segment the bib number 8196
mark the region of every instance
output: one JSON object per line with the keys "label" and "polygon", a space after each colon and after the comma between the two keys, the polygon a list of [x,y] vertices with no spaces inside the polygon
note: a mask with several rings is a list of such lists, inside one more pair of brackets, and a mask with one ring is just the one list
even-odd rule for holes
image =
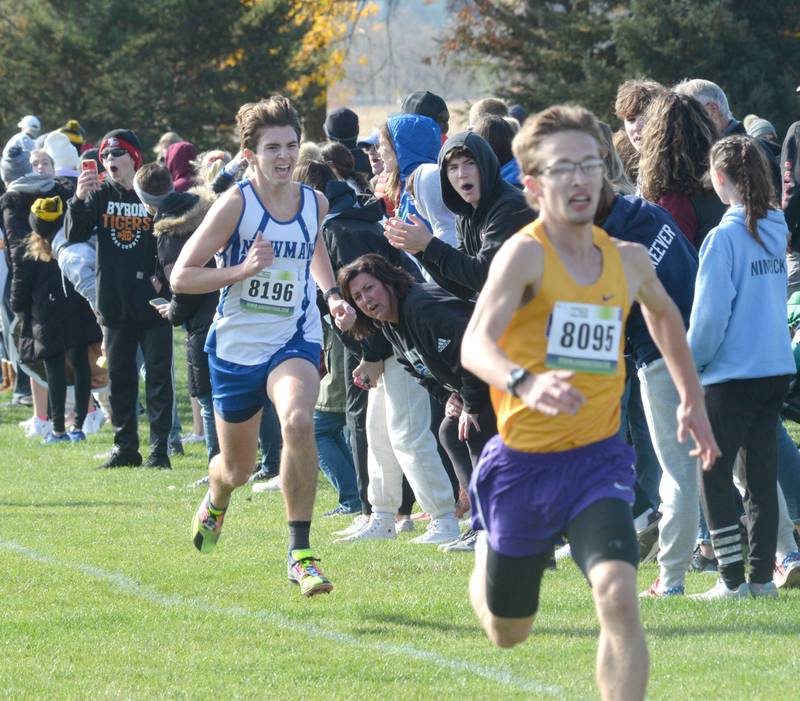
{"label": "bib number 8196", "polygon": [[267,300],[276,301],[291,302],[294,291],[294,284],[289,282],[284,283],[279,281],[262,280],[255,278],[250,280],[250,286],[248,290],[249,297]]}

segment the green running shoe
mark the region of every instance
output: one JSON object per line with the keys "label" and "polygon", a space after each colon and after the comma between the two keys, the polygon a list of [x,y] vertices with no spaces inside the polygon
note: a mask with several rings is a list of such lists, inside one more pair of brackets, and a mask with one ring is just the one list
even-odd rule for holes
{"label": "green running shoe", "polygon": [[212,509],[210,503],[210,490],[204,497],[199,506],[192,523],[193,542],[196,548],[202,553],[208,553],[213,550],[219,538],[223,523],[225,514],[225,510]]}
{"label": "green running shoe", "polygon": [[305,549],[291,551],[288,566],[288,581],[299,585],[301,594],[307,597],[311,597],[321,593],[328,593],[333,589],[333,585],[316,564],[319,560],[313,556],[311,550]]}

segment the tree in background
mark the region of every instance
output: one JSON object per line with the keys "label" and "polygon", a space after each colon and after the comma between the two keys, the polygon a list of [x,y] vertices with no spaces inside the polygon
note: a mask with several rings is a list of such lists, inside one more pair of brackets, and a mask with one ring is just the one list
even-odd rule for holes
{"label": "tree in background", "polygon": [[534,112],[556,102],[573,101],[585,105],[606,121],[614,122],[613,105],[616,88],[623,79],[647,76],[669,85],[687,77],[709,79],[719,84],[727,93],[734,113],[741,117],[751,111],[771,120],[780,131],[798,116],[794,95],[796,73],[782,68],[800,66],[800,3],[790,0],[757,3],[750,0],[564,0],[558,2],[515,0],[450,0],[455,22],[445,38],[442,51],[468,63],[488,64],[497,82],[496,93]]}
{"label": "tree in background", "polygon": [[298,101],[307,131],[318,133],[325,115],[318,112],[327,84],[336,77],[342,50],[352,24],[370,7],[368,2],[349,0],[214,0],[150,0],[142,4],[121,0],[39,0],[35,2],[0,0],[0,135],[7,140],[23,113],[39,115],[45,130],[57,128],[71,118],[77,118],[95,141],[111,128],[123,126],[135,129],[145,143],[153,143],[163,131],[172,129],[201,146],[231,145],[233,124],[238,105],[276,93],[283,93]]}

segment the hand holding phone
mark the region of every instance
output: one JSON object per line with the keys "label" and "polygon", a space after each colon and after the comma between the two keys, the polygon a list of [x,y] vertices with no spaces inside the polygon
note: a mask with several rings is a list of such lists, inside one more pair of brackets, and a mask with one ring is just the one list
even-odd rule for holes
{"label": "hand holding phone", "polygon": [[92,159],[87,159],[81,162],[81,173],[77,182],[76,195],[79,199],[84,200],[90,192],[99,190],[100,186],[100,181],[98,174],[97,163]]}
{"label": "hand holding phone", "polygon": [[162,297],[159,297],[149,300],[149,304],[155,308],[164,305],[169,304],[169,300]]}

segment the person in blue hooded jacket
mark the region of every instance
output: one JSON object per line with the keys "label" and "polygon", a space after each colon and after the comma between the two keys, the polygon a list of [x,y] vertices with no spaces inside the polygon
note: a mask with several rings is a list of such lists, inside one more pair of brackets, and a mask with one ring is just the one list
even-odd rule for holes
{"label": "person in blue hooded jacket", "polygon": [[392,245],[415,255],[434,280],[441,286],[462,299],[470,299],[480,292],[486,280],[492,259],[504,242],[536,217],[536,212],[529,207],[521,191],[502,179],[498,159],[488,142],[477,134],[468,131],[452,135],[442,147],[438,157],[443,199],[446,206],[457,215],[456,230],[457,244],[455,248],[434,237],[424,223],[413,217],[405,223],[397,218],[390,219],[385,226],[387,237]]}
{"label": "person in blue hooded jacket", "polygon": [[[711,178],[714,189],[729,209],[703,242],[688,339],[704,387],[709,418],[722,454],[701,476],[703,502],[721,578],[712,589],[698,596],[704,600],[753,596],[778,596],[773,580],[778,520],[776,465],[777,449],[775,426],[795,368],[785,321],[787,275],[785,254],[788,232],[783,213],[778,209],[766,161],[756,141],[749,137],[731,136],[718,141],[711,149]],[[745,510],[747,514],[749,584],[745,577],[739,521],[730,487],[734,462],[740,448],[744,449]]]}

